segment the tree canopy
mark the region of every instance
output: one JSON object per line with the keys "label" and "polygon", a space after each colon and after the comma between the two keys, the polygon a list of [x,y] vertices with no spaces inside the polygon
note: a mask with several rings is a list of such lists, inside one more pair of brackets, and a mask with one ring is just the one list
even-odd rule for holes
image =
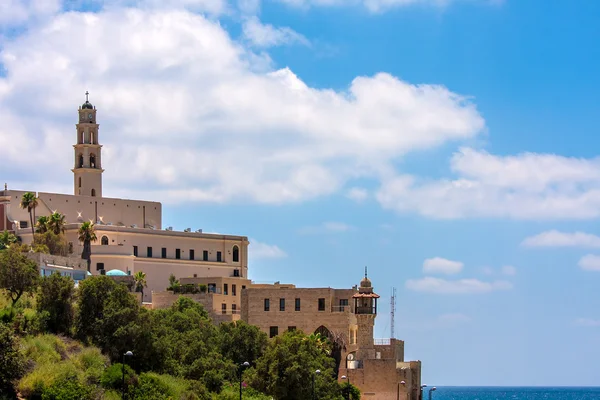
{"label": "tree canopy", "polygon": [[11,248],[0,253],[0,288],[6,289],[9,293],[13,306],[25,292],[32,291],[36,286],[39,276],[38,269],[36,263],[28,258],[16,248]]}

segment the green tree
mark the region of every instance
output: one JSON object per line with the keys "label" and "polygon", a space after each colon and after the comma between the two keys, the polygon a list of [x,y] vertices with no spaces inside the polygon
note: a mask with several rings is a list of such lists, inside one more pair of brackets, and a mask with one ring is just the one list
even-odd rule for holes
{"label": "green tree", "polygon": [[37,295],[37,300],[36,304],[38,312],[46,314],[46,322],[48,330],[53,333],[60,333],[69,335],[73,324],[74,312],[73,308],[74,286],[74,282],[71,277],[63,276],[57,273],[54,273],[49,276],[42,279]]}
{"label": "green tree", "polygon": [[147,287],[146,276],[146,275],[143,271],[139,271],[134,274],[133,278],[135,283],[135,288],[136,292],[141,292],[142,300],[143,301],[144,292],[143,292],[145,287]]}
{"label": "green tree", "polygon": [[39,274],[37,266],[35,262],[29,259],[17,249],[10,248],[0,254],[0,287],[7,290],[12,301],[13,307],[24,293],[34,290],[38,282]]}
{"label": "green tree", "polygon": [[78,232],[78,237],[79,241],[83,243],[82,259],[87,260],[88,272],[90,272],[91,254],[91,243],[96,241],[97,237],[95,231],[95,226],[92,222],[86,221],[79,227]]}
{"label": "green tree", "polygon": [[247,362],[254,366],[255,361],[262,356],[267,346],[268,340],[267,335],[254,325],[250,325],[240,320],[235,322],[227,323],[222,323],[219,327],[219,340],[220,352],[226,358],[231,360],[237,365]]}
{"label": "green tree", "polygon": [[20,377],[24,370],[24,359],[19,349],[19,344],[12,330],[7,325],[0,322],[0,393],[9,393],[13,391],[13,382]]}
{"label": "green tree", "polygon": [[50,218],[46,216],[41,216],[37,218],[37,221],[35,227],[35,232],[41,234],[48,232],[49,228]]}
{"label": "green tree", "polygon": [[1,233],[0,234],[0,250],[3,250],[10,247],[13,244],[17,243],[18,241],[17,237],[13,234],[5,230]]}
{"label": "green tree", "polygon": [[66,216],[56,211],[50,215],[48,223],[48,228],[56,235],[60,235],[64,233],[65,229],[66,221]]}
{"label": "green tree", "polygon": [[35,209],[38,205],[38,199],[35,193],[31,192],[27,192],[23,194],[21,199],[20,206],[23,209],[27,209],[30,215],[30,220],[32,235],[33,236],[35,232],[34,229],[34,219]]}
{"label": "green tree", "polygon": [[[341,399],[341,390],[334,374],[334,360],[326,354],[315,340],[298,331],[289,331],[276,337],[270,341],[262,357],[258,359],[255,367],[247,371],[247,380],[252,387],[273,397],[277,400],[304,400],[312,397],[312,383],[314,378],[316,391],[318,399]],[[314,373],[319,370],[319,374]]]}
{"label": "green tree", "polygon": [[99,320],[103,317],[104,313],[105,300],[117,285],[110,277],[104,276],[92,276],[85,279],[79,283],[77,301],[77,312],[75,322],[75,333],[77,338],[87,343],[95,336],[98,331]]}
{"label": "green tree", "polygon": [[343,394],[344,399],[351,400],[360,400],[361,398],[361,394],[359,389],[355,386],[346,382],[345,382],[341,384],[341,390]]}
{"label": "green tree", "polygon": [[34,243],[33,247],[34,251],[40,250],[45,246],[49,254],[63,256],[68,256],[68,244],[63,234],[58,235],[51,231],[47,231],[43,233],[36,233],[34,236]]}

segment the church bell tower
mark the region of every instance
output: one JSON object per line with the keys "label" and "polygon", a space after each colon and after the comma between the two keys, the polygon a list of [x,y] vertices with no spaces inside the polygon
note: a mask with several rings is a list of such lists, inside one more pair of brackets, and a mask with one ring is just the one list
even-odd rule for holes
{"label": "church bell tower", "polygon": [[96,119],[96,109],[89,101],[89,93],[86,91],[86,102],[78,108],[79,120],[76,126],[77,134],[76,144],[73,145],[74,149],[74,167],[72,171],[74,174],[74,194],[83,196],[102,197],[102,174],[103,172],[101,160],[101,146],[98,139],[98,132],[99,126]]}

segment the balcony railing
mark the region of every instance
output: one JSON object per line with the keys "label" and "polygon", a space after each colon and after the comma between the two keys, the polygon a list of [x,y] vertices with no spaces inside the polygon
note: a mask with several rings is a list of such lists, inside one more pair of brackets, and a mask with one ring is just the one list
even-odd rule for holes
{"label": "balcony railing", "polygon": [[357,307],[356,310],[356,314],[376,314],[376,307],[372,306],[374,307]]}
{"label": "balcony railing", "polygon": [[374,344],[377,345],[383,346],[384,345],[389,345],[391,344],[391,340],[389,338],[387,339],[374,339]]}

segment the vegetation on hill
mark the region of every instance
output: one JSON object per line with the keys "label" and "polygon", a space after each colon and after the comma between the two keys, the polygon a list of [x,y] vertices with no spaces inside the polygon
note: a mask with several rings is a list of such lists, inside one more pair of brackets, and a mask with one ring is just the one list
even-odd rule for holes
{"label": "vegetation on hill", "polygon": [[[343,400],[344,386],[337,383],[332,355],[333,345],[315,336],[296,331],[270,339],[256,327],[240,322],[214,325],[202,305],[182,296],[169,309],[149,310],[141,306],[127,288],[106,276],[88,277],[75,288],[72,279],[55,274],[41,279],[31,273],[31,265],[16,246],[9,245],[0,255],[0,399],[14,399],[18,393],[27,400],[120,399],[123,389],[127,398],[142,400],[229,400],[238,399],[241,379],[245,400],[300,400],[311,398],[313,378],[318,399],[325,400]],[[137,290],[143,289],[145,277],[139,276]],[[124,356],[130,350],[133,356]]]}

